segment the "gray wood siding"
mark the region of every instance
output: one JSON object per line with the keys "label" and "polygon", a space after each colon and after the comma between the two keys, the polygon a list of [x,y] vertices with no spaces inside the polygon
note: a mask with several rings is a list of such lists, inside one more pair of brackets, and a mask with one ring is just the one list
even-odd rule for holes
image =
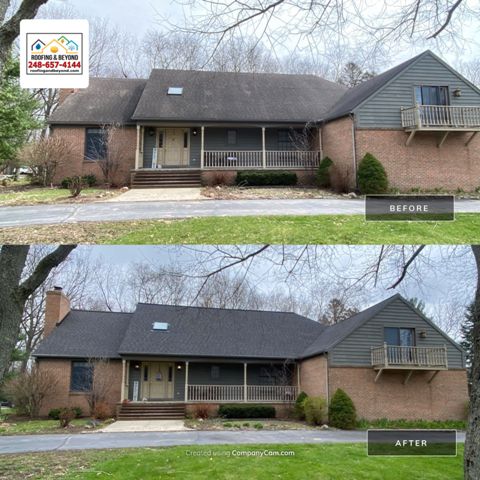
{"label": "gray wood siding", "polygon": [[[468,84],[462,80],[431,55],[424,55],[419,61],[402,73],[392,82],[382,90],[368,99],[365,103],[354,110],[358,128],[401,128],[400,107],[414,106],[414,86],[425,85],[449,86],[450,106],[463,106],[480,105],[480,95]],[[453,92],[456,88],[460,88],[462,92],[461,97],[454,97]]]}
{"label": "gray wood siding", "polygon": [[[430,325],[421,317],[400,300],[395,300],[380,313],[348,336],[330,351],[330,365],[371,366],[371,347],[383,346],[384,340],[384,327],[396,327],[415,328],[416,346],[440,346],[447,345],[448,364],[450,368],[464,368],[462,351]],[[419,334],[421,330],[426,331],[426,338],[420,338]]]}

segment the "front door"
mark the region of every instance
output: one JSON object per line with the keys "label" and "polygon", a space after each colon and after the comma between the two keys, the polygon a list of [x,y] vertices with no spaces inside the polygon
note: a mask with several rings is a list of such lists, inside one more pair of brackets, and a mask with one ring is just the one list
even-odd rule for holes
{"label": "front door", "polygon": [[174,366],[172,363],[158,362],[143,362],[143,384],[142,395],[144,400],[169,400],[173,399],[174,385]]}
{"label": "front door", "polygon": [[188,161],[189,157],[188,153],[189,145],[189,137],[188,130],[181,128],[165,128],[164,132],[165,138],[163,139],[164,143],[164,156],[163,165],[167,167],[170,166],[188,166]]}

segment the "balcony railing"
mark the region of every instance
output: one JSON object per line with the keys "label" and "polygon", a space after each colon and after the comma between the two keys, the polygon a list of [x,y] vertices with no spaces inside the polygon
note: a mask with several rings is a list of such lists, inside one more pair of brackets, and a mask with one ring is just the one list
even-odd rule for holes
{"label": "balcony railing", "polygon": [[385,344],[383,346],[377,347],[372,347],[371,352],[371,358],[372,366],[378,368],[403,368],[444,369],[448,368],[447,350],[446,346],[430,347],[398,346],[394,346]]}
{"label": "balcony railing", "polygon": [[188,385],[188,397],[185,401],[200,402],[229,402],[233,401],[242,402],[292,402],[296,400],[298,394],[298,390],[297,386],[274,386],[246,385],[246,389],[244,385]]}
{"label": "balcony railing", "polygon": [[265,152],[258,150],[256,151],[204,151],[204,168],[230,168],[234,169],[243,168],[306,168],[318,166],[320,159],[320,151],[302,151],[298,150],[290,151],[278,151],[266,150]]}
{"label": "balcony railing", "polygon": [[457,129],[470,130],[476,130],[480,129],[480,106],[453,106],[431,105],[416,105],[414,106],[401,108],[401,119],[403,128],[408,129],[412,129],[453,130]]}

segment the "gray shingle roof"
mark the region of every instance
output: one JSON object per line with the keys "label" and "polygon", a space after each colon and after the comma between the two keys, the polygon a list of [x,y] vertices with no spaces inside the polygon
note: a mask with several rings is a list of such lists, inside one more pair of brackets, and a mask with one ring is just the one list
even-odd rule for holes
{"label": "gray shingle roof", "polygon": [[102,358],[119,358],[119,348],[128,326],[132,314],[105,312],[72,310],[63,320],[39,345],[33,354],[38,357]]}
{"label": "gray shingle roof", "polygon": [[327,121],[342,117],[350,113],[361,103],[372,95],[378,92],[384,86],[399,74],[415,62],[421,57],[432,52],[428,50],[364,82],[359,85],[348,90],[335,104],[331,110],[327,112],[324,116],[321,115],[317,118]]}
{"label": "gray shingle roof", "polygon": [[58,106],[49,119],[49,123],[54,124],[109,124],[114,123],[127,124],[132,123],[131,118],[147,80],[115,78],[91,78],[89,87],[68,95],[62,104]]}
{"label": "gray shingle roof", "polygon": [[[214,357],[287,358],[297,358],[303,351],[320,333],[325,327],[316,322],[293,313],[205,308],[160,305],[139,304],[132,318],[124,340],[120,347],[120,354],[169,355]],[[169,331],[153,331],[152,326],[154,321],[170,323]]]}
{"label": "gray shingle roof", "polygon": [[[345,91],[345,87],[312,75],[265,74],[169,70],[153,70],[133,116],[134,120],[251,122],[296,122],[303,123],[316,120],[330,109]],[[168,87],[183,87],[183,95],[167,95]]]}

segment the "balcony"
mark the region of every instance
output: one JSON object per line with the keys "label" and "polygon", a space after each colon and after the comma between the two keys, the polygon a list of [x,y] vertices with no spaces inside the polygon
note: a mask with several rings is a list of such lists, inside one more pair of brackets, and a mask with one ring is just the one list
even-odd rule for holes
{"label": "balcony", "polygon": [[298,387],[289,385],[283,386],[261,385],[188,385],[188,397],[186,401],[195,402],[253,402],[257,403],[262,402],[294,402],[298,394]]}
{"label": "balcony", "polygon": [[443,133],[438,146],[441,147],[450,132],[455,131],[472,132],[472,134],[465,143],[466,147],[480,130],[480,106],[455,106],[433,105],[416,105],[401,108],[401,118],[402,126],[410,135],[407,140],[406,144],[408,147],[416,132],[421,131],[437,131]]}
{"label": "balcony", "polygon": [[427,370],[436,372],[429,380],[430,383],[439,371],[448,369],[447,346],[426,347],[400,346],[387,345],[386,342],[383,346],[371,348],[371,363],[374,369],[378,371],[375,381],[376,383],[384,370],[404,370],[408,371],[404,383],[407,383],[414,370]]}

